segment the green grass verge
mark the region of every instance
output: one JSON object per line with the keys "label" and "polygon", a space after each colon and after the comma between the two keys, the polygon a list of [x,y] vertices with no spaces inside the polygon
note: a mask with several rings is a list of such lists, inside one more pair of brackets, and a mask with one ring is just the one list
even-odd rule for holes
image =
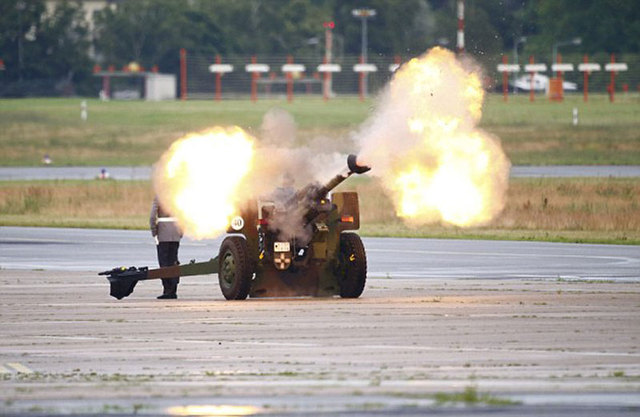
{"label": "green grass verge", "polygon": [[[318,137],[349,142],[349,135],[373,112],[375,101],[360,102],[357,98],[340,98],[325,102],[319,98],[299,97],[292,103],[282,100],[263,100],[253,103],[248,100],[147,102],[139,101],[116,101],[104,102],[88,99],[89,117],[85,123],[80,120],[80,99],[0,99],[0,166],[38,166],[44,153],[51,155],[56,165],[148,165],[154,163],[170,143],[186,133],[217,125],[238,125],[256,134],[265,113],[274,106],[287,110],[297,120],[299,144]],[[480,127],[500,138],[507,154],[514,164],[550,165],[557,164],[640,164],[640,95],[633,93],[626,96],[620,95],[616,103],[609,103],[604,95],[592,95],[589,103],[583,103],[580,95],[570,95],[561,103],[552,103],[541,96],[532,104],[526,95],[511,96],[507,103],[499,95],[487,95]],[[579,109],[580,121],[578,126],[571,125],[573,107]]]}
{"label": "green grass verge", "polygon": [[415,238],[450,239],[491,240],[536,241],[567,243],[615,244],[624,245],[640,245],[640,232],[620,231],[564,230],[500,229],[494,228],[473,228],[469,229],[455,228],[448,228],[441,226],[427,226],[416,229],[411,229],[401,223],[362,224],[359,235],[371,237],[392,237]]}
{"label": "green grass verge", "polygon": [[[379,237],[515,240],[550,241],[579,243],[640,244],[640,224],[637,216],[640,191],[640,179],[596,178],[562,179],[514,179],[511,183],[504,212],[487,227],[463,228],[434,224],[409,226],[395,217],[391,201],[383,193],[376,181],[368,178],[354,178],[344,186],[343,190],[357,190],[360,196],[361,224],[360,235]],[[63,181],[0,181],[0,226],[26,226],[128,229],[147,230],[148,213],[153,196],[150,181],[131,181],[67,180]]]}

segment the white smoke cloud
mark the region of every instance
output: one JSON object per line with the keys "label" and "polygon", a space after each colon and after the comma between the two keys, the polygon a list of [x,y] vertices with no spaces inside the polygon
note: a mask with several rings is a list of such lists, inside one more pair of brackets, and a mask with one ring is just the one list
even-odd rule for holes
{"label": "white smoke cloud", "polygon": [[[372,166],[371,174],[378,176],[396,206],[397,214],[412,223],[444,222],[462,226],[485,224],[503,209],[510,165],[501,148],[498,140],[477,127],[480,116],[483,94],[478,70],[468,63],[461,64],[451,52],[437,48],[403,65],[380,96],[374,113],[349,140],[338,141],[319,137],[299,147],[295,119],[283,109],[272,109],[264,115],[258,139],[247,136],[252,144],[251,155],[235,161],[232,154],[216,147],[213,155],[202,155],[202,151],[186,157],[183,170],[196,166],[203,171],[194,174],[192,181],[199,182],[198,191],[189,193],[195,201],[188,203],[206,218],[211,213],[219,213],[220,203],[237,205],[250,199],[270,199],[282,185],[285,177],[293,178],[293,188],[300,189],[311,183],[323,184],[346,168],[345,147],[352,146],[360,163]],[[153,185],[163,202],[173,201],[173,207],[189,208],[177,197],[185,194],[186,181],[178,184],[165,172],[172,150],[161,159]],[[302,238],[309,237],[302,218],[304,208],[278,220],[274,218],[274,225],[285,234]],[[229,210],[225,208],[223,216],[204,234],[193,219],[183,219],[181,223],[194,225],[194,238],[215,237],[225,230],[218,226],[226,221]],[[247,173],[241,178],[227,178],[233,169],[224,167],[245,164]],[[226,201],[219,200],[216,189],[237,182]],[[227,134],[239,135],[240,128],[228,128]],[[189,158],[199,158],[200,164],[186,163]],[[223,127],[215,130],[224,133]]]}
{"label": "white smoke cloud", "polygon": [[400,67],[383,93],[379,97],[375,112],[353,137],[360,147],[359,162],[374,167],[370,174],[379,176],[396,206],[397,214],[412,223],[429,223],[442,221],[460,226],[466,226],[486,224],[503,209],[510,165],[496,138],[477,127],[481,114],[483,95],[480,70],[469,61],[461,64],[449,50],[434,48],[424,55],[414,59]]}

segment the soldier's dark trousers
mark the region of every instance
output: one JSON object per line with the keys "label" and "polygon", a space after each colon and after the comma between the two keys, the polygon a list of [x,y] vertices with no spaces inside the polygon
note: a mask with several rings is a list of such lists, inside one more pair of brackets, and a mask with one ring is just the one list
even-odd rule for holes
{"label": "soldier's dark trousers", "polygon": [[[179,242],[159,242],[157,249],[158,260],[160,267],[172,266],[179,264],[177,256],[178,254]],[[177,290],[177,286],[179,282],[179,277],[169,277],[162,280],[164,290],[163,294],[175,294]]]}

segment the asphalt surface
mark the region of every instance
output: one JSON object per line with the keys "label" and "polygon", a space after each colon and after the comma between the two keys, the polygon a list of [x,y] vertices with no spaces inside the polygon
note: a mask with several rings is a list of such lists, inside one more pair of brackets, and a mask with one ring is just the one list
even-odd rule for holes
{"label": "asphalt surface", "polygon": [[[364,238],[369,268],[366,290],[360,299],[255,299],[233,302],[223,300],[215,277],[186,277],[181,281],[178,300],[156,301],[160,282],[141,282],[131,296],[120,301],[108,297],[108,283],[95,273],[119,265],[156,266],[154,243],[146,231],[0,227],[0,387],[0,415],[243,415],[247,414],[345,416],[416,415],[471,416],[628,416],[640,414],[640,326],[640,246],[595,245],[528,242]],[[180,260],[204,260],[216,255],[220,240],[195,241],[183,240]],[[471,401],[453,400],[472,387],[479,395]],[[492,404],[493,400],[507,400],[505,405]]]}
{"label": "asphalt surface", "polygon": [[[363,238],[368,258],[368,275],[373,277],[394,278],[509,279],[524,278],[640,281],[640,247],[628,245],[573,244],[540,242],[385,238]],[[0,269],[33,269],[83,271],[101,271],[120,266],[155,266],[157,262],[154,243],[148,231],[43,228],[0,227]],[[222,238],[213,240],[199,241],[182,239],[179,258],[184,263],[192,259],[203,261],[216,257]]]}
{"label": "asphalt surface", "polygon": [[[76,167],[64,167],[49,166],[45,167],[0,167],[0,180],[41,180],[72,179],[76,180],[85,179],[95,179],[100,175],[101,169],[105,168],[113,179],[120,180],[148,180],[151,176],[152,168],[148,166],[133,166],[129,167],[117,166],[102,167],[98,166]],[[512,166],[511,171],[511,178],[526,177],[640,177],[640,166],[603,166]]]}

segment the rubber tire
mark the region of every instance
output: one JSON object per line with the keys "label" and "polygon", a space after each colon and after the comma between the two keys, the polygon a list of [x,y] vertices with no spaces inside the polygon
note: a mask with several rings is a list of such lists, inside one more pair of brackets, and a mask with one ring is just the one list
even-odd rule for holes
{"label": "rubber tire", "polygon": [[239,236],[228,236],[223,241],[220,247],[218,260],[219,264],[219,270],[218,275],[220,288],[224,296],[228,300],[243,300],[247,298],[250,290],[253,273],[252,265],[246,240]]}
{"label": "rubber tire", "polygon": [[[340,236],[340,247],[341,273],[339,278],[340,294],[341,298],[358,298],[362,293],[365,286],[367,271],[366,253],[361,238],[356,233],[342,233]],[[349,259],[353,256],[353,260]]]}

